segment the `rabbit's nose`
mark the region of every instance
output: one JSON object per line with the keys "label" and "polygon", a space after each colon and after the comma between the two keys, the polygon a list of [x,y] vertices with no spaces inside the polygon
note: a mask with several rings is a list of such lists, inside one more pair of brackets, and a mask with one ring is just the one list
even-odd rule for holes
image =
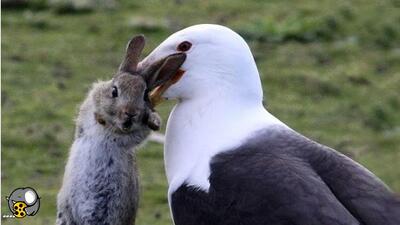
{"label": "rabbit's nose", "polygon": [[132,110],[126,110],[122,112],[124,113],[123,114],[124,120],[130,120],[135,121],[139,119],[139,115],[140,113],[136,111]]}
{"label": "rabbit's nose", "polygon": [[124,114],[128,117],[126,118],[131,119],[136,115],[134,113],[125,111]]}

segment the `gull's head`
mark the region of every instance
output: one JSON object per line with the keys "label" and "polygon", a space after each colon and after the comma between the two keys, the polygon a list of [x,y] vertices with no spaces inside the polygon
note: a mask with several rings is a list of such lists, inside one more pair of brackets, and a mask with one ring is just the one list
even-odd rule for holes
{"label": "gull's head", "polygon": [[258,72],[251,52],[247,44],[242,37],[230,29],[224,26],[207,24],[202,24],[189,27],[179,31],[171,35],[163,42],[141,62],[141,66],[150,65],[172,54],[181,53],[186,53],[186,59],[177,74],[171,79],[169,83],[156,89],[152,94],[152,98],[156,100],[161,97],[169,99],[178,99],[182,101],[193,99],[208,98],[223,98],[227,97],[253,99],[260,102],[262,101],[262,89]]}

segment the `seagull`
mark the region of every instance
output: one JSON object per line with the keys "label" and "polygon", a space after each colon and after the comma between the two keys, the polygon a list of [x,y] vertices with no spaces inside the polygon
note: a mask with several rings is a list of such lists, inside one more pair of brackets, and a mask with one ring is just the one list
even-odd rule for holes
{"label": "seagull", "polygon": [[400,199],[377,177],[361,165],[337,151],[309,139],[295,131],[268,112],[263,105],[263,92],[259,74],[254,58],[249,47],[243,38],[232,30],[220,25],[202,24],[188,27],[171,35],[157,47],[140,63],[140,67],[144,68],[172,54],[186,54],[186,59],[179,71],[164,84],[158,87],[150,94],[150,98],[155,106],[161,99],[173,99],[177,100],[167,122],[164,152],[165,169],[169,187],[168,192],[168,200],[175,225],[352,225],[400,225]]}

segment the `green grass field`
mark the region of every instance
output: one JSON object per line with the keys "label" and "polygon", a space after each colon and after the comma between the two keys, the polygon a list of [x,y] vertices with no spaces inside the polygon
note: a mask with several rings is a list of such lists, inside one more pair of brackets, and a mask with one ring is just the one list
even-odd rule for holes
{"label": "green grass field", "polygon": [[[49,5],[43,0],[35,0],[26,5],[2,9],[2,51],[1,104],[2,108],[1,195],[2,214],[10,214],[4,198],[15,188],[22,186],[33,186],[41,196],[41,208],[37,216],[21,219],[1,219],[4,225],[19,224],[41,225],[54,224],[56,195],[60,186],[69,147],[73,141],[74,119],[78,104],[83,100],[91,83],[99,79],[109,79],[121,61],[126,43],[135,34],[142,33],[147,36],[148,44],[145,50],[146,55],[170,34],[189,25],[201,23],[216,23],[228,26],[240,33],[248,42],[256,59],[264,85],[265,103],[269,111],[296,130],[315,140],[337,149],[361,163],[381,178],[396,192],[400,192],[400,28],[400,2],[396,0],[346,0],[256,1],[175,1],[167,2],[156,0],[142,1],[120,0],[113,8],[89,6],[82,8],[65,5]],[[167,188],[164,172],[162,145],[150,143],[138,151],[141,176],[141,201],[136,224],[142,225],[171,224],[166,194]],[[173,103],[166,103],[159,107],[165,122]]]}

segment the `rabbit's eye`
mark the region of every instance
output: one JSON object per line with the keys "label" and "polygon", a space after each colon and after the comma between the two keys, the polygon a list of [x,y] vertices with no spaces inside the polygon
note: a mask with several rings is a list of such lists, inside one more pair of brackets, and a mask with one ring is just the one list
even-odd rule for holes
{"label": "rabbit's eye", "polygon": [[116,86],[113,86],[112,93],[112,97],[114,98],[118,97],[118,90]]}
{"label": "rabbit's eye", "polygon": [[184,41],[180,43],[177,48],[178,51],[184,52],[188,51],[191,47],[192,45],[191,43],[187,41]]}

